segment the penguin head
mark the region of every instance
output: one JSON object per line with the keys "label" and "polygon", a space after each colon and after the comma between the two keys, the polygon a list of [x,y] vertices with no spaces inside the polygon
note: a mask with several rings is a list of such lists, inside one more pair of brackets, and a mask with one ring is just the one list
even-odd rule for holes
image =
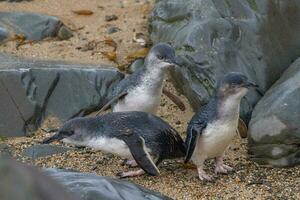
{"label": "penguin head", "polygon": [[178,65],[176,59],[175,51],[173,47],[170,45],[166,43],[158,43],[150,49],[150,51],[146,59],[146,62],[150,64],[149,68],[154,66],[159,68],[162,69],[168,68],[173,66]]}
{"label": "penguin head", "polygon": [[250,87],[259,87],[256,84],[248,80],[248,78],[244,75],[238,72],[229,72],[231,73],[227,73],[218,83],[217,87],[218,95],[224,97],[232,97],[240,99],[241,98],[246,95],[247,92]]}

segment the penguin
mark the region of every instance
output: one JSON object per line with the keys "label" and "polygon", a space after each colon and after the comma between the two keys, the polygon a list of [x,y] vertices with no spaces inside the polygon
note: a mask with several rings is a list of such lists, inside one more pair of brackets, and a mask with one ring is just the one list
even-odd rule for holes
{"label": "penguin", "polygon": [[217,89],[213,98],[193,116],[187,127],[187,134],[186,141],[187,153],[185,157],[185,164],[190,160],[197,166],[198,175],[200,180],[212,180],[212,176],[206,174],[203,168],[204,162],[206,159],[215,158],[215,174],[219,173],[223,173],[225,174],[233,170],[231,167],[224,164],[223,159],[224,153],[227,148],[235,136],[238,125],[241,99],[247,94],[249,88],[258,86],[247,79],[249,78],[238,72],[230,72],[223,77],[217,84]]}
{"label": "penguin", "polygon": [[81,146],[86,146],[98,150],[114,154],[126,159],[130,159],[125,163],[132,167],[138,166],[142,169],[135,171],[123,172],[116,174],[121,178],[143,175],[146,171],[150,175],[155,176],[160,174],[159,170],[156,166],[163,160],[184,157],[186,153],[185,143],[175,129],[171,127],[168,123],[164,121],[160,118],[150,113],[135,111],[129,112],[113,112],[94,117],[82,117],[73,119],[68,121],[51,137],[45,139],[42,143],[47,144],[60,139],[62,142]]}
{"label": "penguin", "polygon": [[175,51],[173,47],[168,44],[164,43],[158,43],[150,49],[150,50],[144,61],[144,66],[138,69],[132,74],[128,76],[124,79],[118,84],[113,92],[112,98],[98,111],[96,115],[98,116],[101,112],[106,110],[111,106],[113,112],[133,111],[141,111],[156,114],[157,110],[159,106],[162,92],[168,97],[182,110],[186,109],[185,108],[183,103],[173,95],[166,91],[165,88],[163,91],[163,83],[166,72],[171,68],[175,66],[179,66],[176,60]]}

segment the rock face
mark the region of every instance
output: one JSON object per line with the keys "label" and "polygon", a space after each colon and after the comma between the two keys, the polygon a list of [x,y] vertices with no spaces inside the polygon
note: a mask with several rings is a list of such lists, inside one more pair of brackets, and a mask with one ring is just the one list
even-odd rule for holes
{"label": "rock face", "polygon": [[98,68],[101,66],[84,65],[72,64],[64,62],[48,61],[41,61],[17,58],[4,54],[0,54],[0,136],[21,136],[28,135],[38,127],[45,118],[50,117],[56,117],[63,121],[78,116],[83,116],[92,112],[105,104],[109,98],[113,89],[125,75],[112,68]]}
{"label": "rock face", "polygon": [[0,42],[6,39],[11,39],[18,35],[19,37],[23,37],[27,40],[36,41],[41,40],[48,37],[57,37],[61,39],[69,39],[73,35],[71,31],[56,17],[45,15],[33,13],[19,12],[0,12]]}
{"label": "rock face", "polygon": [[256,106],[253,112],[249,127],[249,152],[253,160],[261,164],[281,167],[286,166],[292,166],[300,163],[300,122],[299,124],[300,115],[300,57],[284,73],[280,79],[270,88]]}
{"label": "rock face", "polygon": [[222,1],[218,0],[157,0],[150,19],[151,37],[154,43],[161,42],[170,42],[176,49],[176,53],[180,56],[182,67],[174,71],[172,75],[173,81],[178,89],[189,99],[194,109],[198,109],[201,105],[205,104],[213,93],[216,85],[216,81],[227,72],[232,71],[240,71],[259,84],[260,88],[260,92],[252,90],[242,101],[241,113],[244,119],[249,120],[253,107],[261,97],[260,93],[264,93],[280,76],[283,72],[300,54],[300,0],[280,0],[276,1],[270,0],[226,0]]}
{"label": "rock face", "polygon": [[[34,145],[29,147],[24,150],[23,154],[28,157],[34,160],[38,158],[43,157],[50,156],[54,154],[64,153],[70,150],[75,150],[75,148],[72,148],[58,145],[40,144],[36,144]],[[1,147],[0,145],[0,149],[1,151]]]}
{"label": "rock face", "polygon": [[107,177],[103,177],[91,174],[86,173],[72,172],[63,170],[53,169],[45,169],[45,173],[53,178],[68,188],[74,195],[78,197],[82,200],[122,200],[169,200],[171,199],[156,192],[151,191],[140,186],[126,181],[112,179]]}
{"label": "rock face", "polygon": [[68,200],[79,200],[67,192],[68,191],[60,185],[34,168],[26,166],[9,159],[0,158],[0,177],[1,175],[0,184],[0,199],[3,200],[51,200],[61,200],[59,199]]}

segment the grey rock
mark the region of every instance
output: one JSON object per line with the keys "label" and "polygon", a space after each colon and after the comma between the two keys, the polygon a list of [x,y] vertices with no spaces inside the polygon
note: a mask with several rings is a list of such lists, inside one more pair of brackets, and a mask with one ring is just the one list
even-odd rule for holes
{"label": "grey rock", "polygon": [[69,28],[64,25],[62,25],[57,34],[57,37],[61,40],[66,40],[72,37],[73,37],[73,33]]}
{"label": "grey rock", "polygon": [[121,30],[120,28],[113,26],[114,27],[109,27],[107,31],[108,34],[112,34],[117,32]]}
{"label": "grey rock", "polygon": [[257,104],[252,114],[252,118],[249,125],[249,129],[248,140],[250,157],[255,161],[261,164],[279,167],[292,166],[300,163],[300,126],[299,122],[300,116],[300,58],[298,58],[284,73],[280,79],[268,90],[263,98]]}
{"label": "grey rock", "polygon": [[24,150],[23,155],[28,157],[34,160],[41,157],[44,157],[56,154],[64,153],[71,150],[75,150],[75,148],[66,147],[57,145],[40,144],[36,144],[34,145],[29,147]]}
{"label": "grey rock", "polygon": [[1,27],[0,28],[0,42],[8,38],[8,35],[7,30]]}
{"label": "grey rock", "polygon": [[214,92],[216,85],[216,81],[227,72],[232,71],[238,71],[243,73],[251,79],[259,84],[259,91],[250,91],[242,101],[241,112],[242,117],[248,121],[254,106],[261,97],[261,96],[280,76],[283,72],[300,54],[300,0],[280,0],[276,1],[270,0],[201,0],[197,1],[191,0],[157,0],[150,18],[150,26],[151,38],[154,43],[163,42],[170,42],[175,48],[183,67],[175,69],[172,73],[173,81],[178,89],[187,97],[195,110],[208,102],[208,100]]}
{"label": "grey rock", "polygon": [[74,34],[68,29],[66,27],[57,17],[39,14],[26,12],[0,12],[0,41],[3,40],[4,34],[6,37],[4,38],[12,38],[16,35],[20,35],[25,37],[25,39],[34,41],[38,41],[48,37],[60,37],[60,39],[69,39]]}
{"label": "grey rock", "polygon": [[61,185],[42,173],[37,169],[32,167],[26,166],[10,159],[4,158],[0,158],[0,177],[1,175],[0,184],[0,199],[3,200],[61,200],[59,199],[68,200],[78,200],[77,197],[73,196]]}
{"label": "grey rock", "polygon": [[170,200],[170,198],[144,188],[138,185],[127,181],[98,176],[93,174],[85,173],[73,172],[64,170],[54,169],[45,169],[45,174],[53,178],[68,188],[74,195],[78,197],[82,200],[99,200],[97,199],[106,200]]}
{"label": "grey rock", "polygon": [[0,135],[9,137],[29,135],[38,128],[41,123],[48,117],[55,117],[63,121],[78,116],[83,116],[95,111],[105,104],[111,97],[113,89],[125,76],[117,70],[106,66],[84,65],[55,61],[46,61],[25,59],[13,57],[6,54],[0,54]]}

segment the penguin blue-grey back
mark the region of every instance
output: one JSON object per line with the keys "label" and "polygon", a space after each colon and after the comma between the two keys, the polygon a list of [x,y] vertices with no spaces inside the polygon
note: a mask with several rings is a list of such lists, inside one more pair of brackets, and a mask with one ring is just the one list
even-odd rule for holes
{"label": "penguin blue-grey back", "polygon": [[203,169],[204,160],[211,158],[216,158],[216,164],[215,173],[226,173],[233,169],[223,163],[223,159],[224,153],[234,137],[236,133],[239,118],[240,104],[241,99],[246,95],[249,87],[255,87],[258,86],[248,80],[248,78],[240,73],[232,72],[225,75],[223,79],[219,80],[216,93],[209,103],[202,108],[193,116],[187,128],[187,136],[186,140],[187,152],[185,159],[187,163],[190,159],[197,165],[198,175],[201,180],[210,180],[213,178],[206,174]]}
{"label": "penguin blue-grey back", "polygon": [[66,143],[89,147],[118,155],[124,158],[131,159],[130,165],[138,165],[143,169],[138,171],[118,173],[120,177],[136,176],[144,173],[144,171],[151,175],[158,175],[159,173],[157,166],[163,159],[170,159],[182,157],[184,156],[186,152],[185,143],[175,129],[174,129],[167,123],[158,117],[148,113],[135,111],[137,112],[114,112],[95,117],[76,118],[69,121],[64,124],[54,136],[44,139],[44,143],[49,143],[55,140],[61,140]]}

